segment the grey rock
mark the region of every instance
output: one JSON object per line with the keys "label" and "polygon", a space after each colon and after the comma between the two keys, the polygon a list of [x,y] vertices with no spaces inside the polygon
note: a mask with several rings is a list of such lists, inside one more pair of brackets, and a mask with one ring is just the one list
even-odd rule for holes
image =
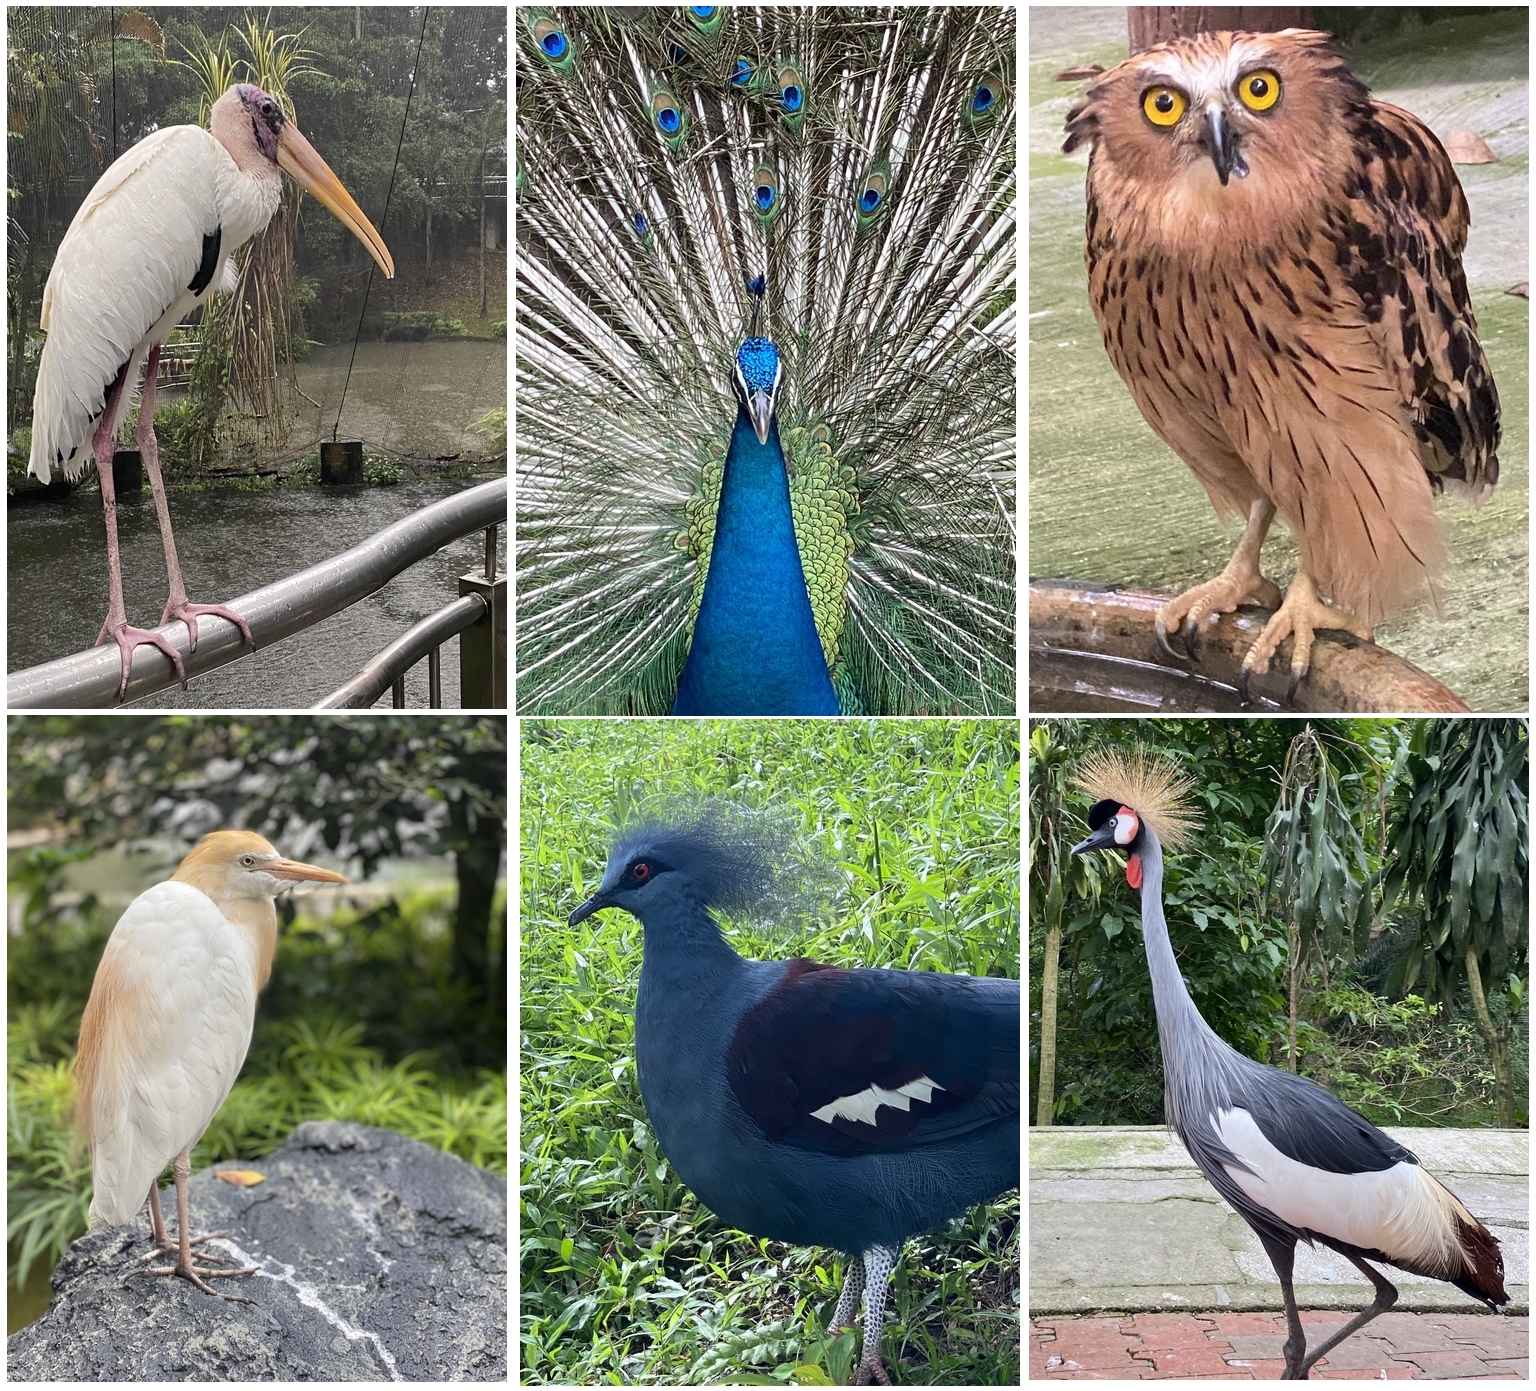
{"label": "grey rock", "polygon": [[[231,1234],[209,1245],[258,1274],[211,1283],[256,1301],[249,1305],[213,1298],[180,1279],[133,1273],[135,1258],[150,1249],[147,1207],[130,1226],[90,1232],[70,1247],[53,1274],[54,1301],[43,1318],[8,1339],[8,1380],[121,1381],[503,1381],[508,1380],[507,1179],[387,1130],[335,1121],[300,1124],[279,1149],[259,1161],[230,1161],[193,1175],[189,1188],[193,1234],[230,1227]],[[245,1189],[216,1178],[216,1169],[254,1170],[266,1181]],[[161,1201],[174,1231],[174,1193],[167,1188]]]}

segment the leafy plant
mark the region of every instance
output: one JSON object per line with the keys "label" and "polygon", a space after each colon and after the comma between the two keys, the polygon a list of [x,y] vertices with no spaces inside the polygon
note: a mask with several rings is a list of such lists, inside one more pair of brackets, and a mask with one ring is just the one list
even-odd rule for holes
{"label": "leafy plant", "polygon": [[1512,1016],[1526,1002],[1528,822],[1527,791],[1528,734],[1523,720],[1422,720],[1415,725],[1405,772],[1405,794],[1397,810],[1391,843],[1392,859],[1384,879],[1384,905],[1419,910],[1418,927],[1394,974],[1393,985],[1406,992],[1422,981],[1424,994],[1433,1001],[1450,1003],[1461,980],[1465,979],[1478,1021],[1492,1051],[1502,1125],[1514,1125],[1513,1079],[1508,1055]]}

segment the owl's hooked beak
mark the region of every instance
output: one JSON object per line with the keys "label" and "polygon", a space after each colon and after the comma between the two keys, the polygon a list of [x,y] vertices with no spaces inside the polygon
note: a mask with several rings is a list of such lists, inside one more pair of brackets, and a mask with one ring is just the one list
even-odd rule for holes
{"label": "owl's hooked beak", "polygon": [[1207,110],[1198,138],[1198,147],[1211,158],[1223,188],[1228,185],[1230,176],[1235,173],[1238,178],[1245,178],[1249,171],[1239,151],[1239,135],[1227,119],[1220,105],[1213,103]]}

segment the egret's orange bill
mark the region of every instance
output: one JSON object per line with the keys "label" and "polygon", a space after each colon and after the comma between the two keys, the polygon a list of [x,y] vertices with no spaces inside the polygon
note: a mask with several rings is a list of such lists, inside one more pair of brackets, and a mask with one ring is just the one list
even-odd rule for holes
{"label": "egret's orange bill", "polygon": [[388,278],[394,277],[394,261],[384,241],[331,169],[290,120],[284,123],[279,134],[277,156],[278,164],[307,191],[311,193],[363,243]]}
{"label": "egret's orange bill", "polygon": [[344,876],[331,870],[287,859],[281,859],[265,868],[265,872],[276,878],[296,881],[311,881],[327,883],[343,883],[347,882]]}

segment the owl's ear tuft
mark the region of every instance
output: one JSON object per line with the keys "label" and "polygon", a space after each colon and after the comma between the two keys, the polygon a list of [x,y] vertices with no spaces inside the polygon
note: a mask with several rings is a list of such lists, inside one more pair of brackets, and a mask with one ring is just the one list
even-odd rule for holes
{"label": "owl's ear tuft", "polygon": [[1063,154],[1074,153],[1085,141],[1091,144],[1096,141],[1099,133],[1098,113],[1094,110],[1096,90],[1090,89],[1084,100],[1070,110],[1066,124],[1067,137],[1062,147]]}

